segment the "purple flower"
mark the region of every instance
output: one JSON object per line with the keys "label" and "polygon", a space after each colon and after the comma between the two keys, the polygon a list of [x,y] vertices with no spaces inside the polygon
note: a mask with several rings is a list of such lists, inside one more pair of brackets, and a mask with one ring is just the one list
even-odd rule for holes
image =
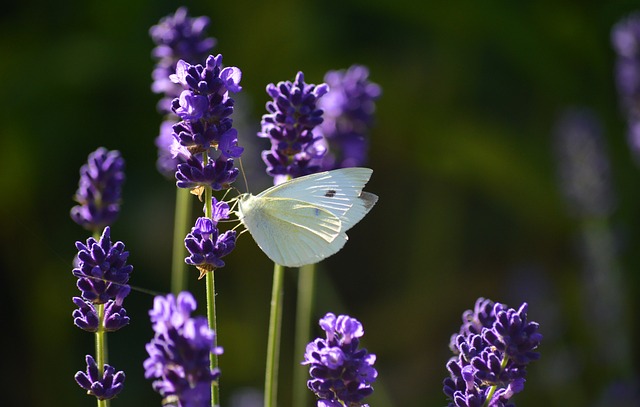
{"label": "purple flower", "polygon": [[523,390],[527,364],[541,356],[534,350],[539,346],[542,336],[538,331],[538,323],[527,321],[527,304],[523,303],[517,311],[506,306],[483,298],[478,298],[474,311],[468,310],[463,313],[463,324],[458,335],[454,335],[455,339],[450,345],[455,356],[450,359],[446,366],[450,376],[443,381],[443,391],[450,401],[448,407],[470,407],[475,406],[512,407],[509,401],[514,394]]}
{"label": "purple flower", "polygon": [[95,332],[98,330],[99,322],[98,314],[92,302],[79,297],[73,297],[72,300],[78,307],[78,309],[74,310],[72,314],[74,320],[74,324],[81,329],[90,332]]}
{"label": "purple flower", "polygon": [[86,372],[80,371],[76,373],[75,378],[76,382],[91,395],[95,396],[98,400],[106,400],[111,399],[121,392],[124,385],[125,375],[123,371],[116,372],[114,368],[107,364],[104,365],[103,374],[101,375],[97,365],[92,356],[86,355],[87,368]]}
{"label": "purple flower", "polygon": [[166,399],[177,399],[182,407],[202,407],[211,405],[211,382],[218,379],[221,372],[217,369],[212,370],[209,365],[211,354],[219,355],[223,352],[222,348],[215,346],[215,332],[209,328],[205,317],[191,317],[191,313],[196,307],[195,299],[189,292],[182,292],[175,298],[171,293],[165,297],[157,296],[154,300],[154,307],[149,313],[155,334],[153,339],[145,346],[150,357],[144,361],[145,377],[154,379],[152,387]]}
{"label": "purple flower", "polygon": [[613,47],[617,54],[616,71],[615,79],[619,95],[621,108],[628,122],[628,137],[631,148],[636,158],[640,160],[640,132],[637,131],[640,125],[640,13],[634,13],[618,22],[613,28],[611,34],[611,40]]}
{"label": "purple flower", "polygon": [[[235,248],[236,232],[232,230],[220,234],[217,227],[217,221],[205,217],[201,217],[196,220],[195,225],[185,239],[185,245],[190,254],[185,260],[186,263],[197,267],[200,272],[200,279],[208,272],[216,268],[224,267],[225,263],[221,258],[229,254]],[[223,213],[220,209],[216,210],[214,205],[214,212],[215,216],[219,216]],[[228,214],[228,205],[227,207],[227,216]]]}
{"label": "purple flower", "polygon": [[74,276],[78,278],[77,287],[81,290],[83,298],[90,301],[94,304],[103,304],[114,298],[119,306],[131,290],[127,284],[133,267],[126,263],[129,253],[125,249],[124,244],[119,241],[112,245],[110,237],[110,228],[106,226],[99,241],[91,237],[85,243],[75,242],[78,250],[76,267],[72,271]]}
{"label": "purple flower", "polygon": [[373,365],[376,359],[375,355],[368,353],[366,349],[359,349],[359,339],[364,333],[363,327],[359,321],[346,315],[337,316],[328,312],[318,323],[326,334],[326,339],[318,338],[307,345],[303,364],[309,365],[311,380],[307,381],[308,386],[319,398],[317,406],[362,406],[362,400],[373,392],[372,383],[376,380],[377,372]]}
{"label": "purple flower", "polygon": [[369,133],[374,121],[375,101],[382,95],[380,86],[368,80],[369,72],[365,66],[354,65],[346,70],[326,72],[324,79],[330,88],[329,92],[319,100],[318,105],[324,112],[324,120],[320,127],[328,152],[321,160],[321,167],[326,170],[340,168],[361,166],[366,163],[369,144]]}
{"label": "purple flower", "polygon": [[313,129],[323,122],[322,110],[317,107],[318,99],[328,92],[327,84],[315,85],[304,83],[304,74],[299,71],[293,83],[289,81],[269,84],[266,91],[274,99],[266,103],[267,114],[263,115],[261,123],[262,129],[257,136],[270,139],[272,149],[263,151],[262,157],[267,166],[267,174],[274,176],[274,183],[278,184],[289,177],[297,177],[320,171],[320,166],[311,164],[311,160],[318,160],[326,153],[326,148],[320,144],[322,137],[313,133]]}
{"label": "purple flower", "polygon": [[181,7],[175,13],[160,20],[159,24],[152,27],[149,32],[156,46],[152,53],[157,62],[152,74],[153,80],[152,91],[163,95],[157,106],[159,112],[166,115],[165,119],[161,125],[159,134],[155,141],[158,151],[157,169],[164,175],[168,177],[175,173],[177,165],[185,161],[172,156],[170,148],[173,138],[171,127],[179,120],[173,114],[171,109],[173,99],[180,96],[183,90],[182,86],[173,82],[169,77],[175,73],[178,61],[182,60],[192,62],[203,60],[210,54],[216,43],[214,38],[206,37],[206,31],[210,22],[209,18],[204,16],[193,18],[189,17],[187,8]]}
{"label": "purple flower", "polygon": [[[208,57],[205,65],[192,65],[182,60],[178,62],[175,74],[171,75],[171,80],[185,89],[172,103],[172,110],[180,117],[181,121],[173,125],[173,139],[169,146],[173,158],[181,158],[181,163],[177,165],[176,179],[178,187],[190,189],[208,187],[217,190],[228,188],[229,184],[235,181],[239,171],[234,166],[234,159],[241,156],[243,148],[238,146],[237,131],[231,127],[233,123],[230,116],[233,112],[234,100],[229,97],[229,92],[241,91],[239,84],[241,77],[240,69],[233,67],[222,68],[222,55]],[[201,153],[207,153],[207,162],[203,163]]]}
{"label": "purple flower", "polygon": [[74,198],[79,204],[71,208],[71,217],[74,221],[88,230],[99,231],[106,226],[112,224],[119,214],[120,206],[122,185],[125,179],[124,170],[125,163],[119,151],[109,151],[101,146],[88,156],[88,161],[80,169],[80,175],[79,186]]}

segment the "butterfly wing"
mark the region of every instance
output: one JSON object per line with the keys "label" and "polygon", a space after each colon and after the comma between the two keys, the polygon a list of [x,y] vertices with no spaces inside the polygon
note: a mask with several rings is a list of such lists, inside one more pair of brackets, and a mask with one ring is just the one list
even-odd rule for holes
{"label": "butterfly wing", "polygon": [[240,201],[239,206],[241,220],[251,234],[258,245],[273,262],[289,267],[299,267],[303,265],[315,263],[339,251],[346,242],[346,235],[340,233],[342,223],[335,215],[328,211],[298,200],[276,197],[249,196]]}
{"label": "butterfly wing", "polygon": [[377,195],[361,191],[372,175],[372,169],[355,167],[334,170],[303,176],[270,188],[262,192],[258,197],[275,197],[295,199],[300,200],[329,211],[338,217],[343,223],[341,231],[345,232],[362,219],[369,211],[377,201]]}

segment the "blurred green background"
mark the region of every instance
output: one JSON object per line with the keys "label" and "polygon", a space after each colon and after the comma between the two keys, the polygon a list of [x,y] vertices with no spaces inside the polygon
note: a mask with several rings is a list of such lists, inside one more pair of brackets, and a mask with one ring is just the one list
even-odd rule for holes
{"label": "blurred green background", "polygon": [[[517,308],[525,300],[529,302],[529,318],[542,324],[542,360],[531,365],[525,391],[514,398],[517,406],[577,406],[640,405],[628,383],[637,383],[638,351],[621,346],[618,358],[607,356],[608,333],[591,311],[602,300],[586,291],[589,261],[582,239],[587,230],[612,240],[611,277],[621,279],[623,311],[600,309],[606,318],[616,321],[628,344],[638,344],[639,246],[639,172],[628,146],[613,79],[614,56],[609,39],[611,25],[639,5],[630,1],[461,1],[443,2],[334,0],[253,2],[83,1],[49,2],[36,0],[6,4],[0,12],[0,144],[2,312],[5,349],[0,390],[2,405],[95,405],[72,380],[75,372],[84,368],[84,355],[93,352],[93,337],[72,326],[72,296],[78,295],[70,269],[76,242],[89,236],[68,218],[80,166],[97,146],[120,150],[128,164],[121,217],[112,227],[112,238],[126,243],[134,269],[131,284],[150,290],[168,292],[175,187],[156,172],[154,142],[161,119],[154,108],[159,97],[150,92],[152,63],[149,27],[181,5],[188,6],[191,16],[210,16],[209,34],[219,40],[214,52],[223,54],[225,63],[243,70],[242,88],[234,117],[248,151],[243,158],[253,193],[268,186],[258,152],[265,147],[255,136],[267,97],[266,84],[291,79],[302,69],[308,83],[320,83],[325,72],[359,63],[370,67],[370,79],[383,87],[372,142],[370,166],[375,171],[367,189],[381,198],[369,216],[350,232],[350,242],[339,254],[321,263],[318,317],[329,311],[353,315],[365,324],[364,346],[378,356],[379,381],[371,406],[444,406],[442,390],[450,334],[458,331],[462,315],[481,295]],[[219,341],[226,353],[221,357],[223,406],[238,390],[262,387],[272,265],[246,234],[224,268],[217,272]],[[569,106],[589,106],[602,121],[617,205],[611,215],[595,222],[577,216],[565,202],[558,178],[552,131],[560,113]],[[110,336],[110,362],[128,375],[125,390],[112,406],[160,405],[160,398],[143,377],[144,345],[152,336],[147,314],[153,296],[135,291],[125,301],[132,325]],[[286,280],[281,406],[287,406],[295,284],[294,271],[289,269]],[[190,283],[204,314],[203,287],[194,268]],[[611,401],[626,392],[629,405]]]}

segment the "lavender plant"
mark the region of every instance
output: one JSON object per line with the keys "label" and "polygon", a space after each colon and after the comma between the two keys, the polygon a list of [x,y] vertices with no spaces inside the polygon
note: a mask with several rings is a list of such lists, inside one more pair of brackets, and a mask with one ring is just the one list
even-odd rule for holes
{"label": "lavender plant", "polygon": [[[207,304],[207,317],[210,329],[216,331],[214,269],[224,265],[220,258],[230,253],[235,246],[235,232],[219,233],[214,215],[214,203],[212,191],[226,189],[235,181],[239,171],[235,166],[234,159],[239,158],[244,150],[238,146],[237,131],[233,129],[231,116],[235,100],[229,97],[229,92],[237,92],[241,90],[240,84],[241,72],[237,67],[222,67],[222,55],[208,57],[205,65],[192,65],[182,60],[178,61],[175,74],[170,75],[170,79],[184,88],[180,96],[172,100],[172,110],[182,120],[173,126],[173,139],[171,148],[175,157],[182,156],[184,163],[178,164],[175,176],[178,188],[186,188],[200,197],[204,194],[205,209],[205,218],[210,220],[199,219],[189,235],[185,239],[185,245],[191,254],[186,261],[198,267],[201,277],[206,276]],[[212,403],[218,404],[218,391],[216,383],[212,382]],[[211,353],[211,369],[217,369],[217,354]],[[218,207],[216,213],[222,213]]]}
{"label": "lavender plant", "polygon": [[377,357],[363,348],[359,348],[359,342],[364,333],[363,325],[357,320],[347,315],[341,315],[337,316],[328,312],[319,322],[320,327],[325,331],[327,337],[315,339],[307,345],[303,364],[308,365],[311,378],[307,383],[308,388],[318,396],[317,407],[369,406],[362,403],[363,399],[373,393],[372,383],[377,379],[377,371],[373,366]]}
{"label": "lavender plant", "polygon": [[362,166],[366,163],[369,149],[369,134],[374,122],[375,102],[381,95],[381,90],[380,86],[369,81],[369,70],[363,65],[354,65],[345,70],[331,71],[327,72],[324,78],[330,89],[326,95],[318,101],[318,107],[323,110],[323,121],[320,126],[320,130],[327,153],[320,160],[320,166],[324,169],[331,169]]}
{"label": "lavender plant", "polygon": [[212,395],[211,390],[212,382],[217,381],[220,375],[220,369],[210,367],[210,355],[221,355],[224,349],[215,345],[215,332],[209,328],[206,318],[197,316],[191,318],[191,314],[198,305],[190,292],[182,292],[176,298],[171,294],[155,297],[153,309],[149,311],[155,337],[145,346],[150,357],[144,361],[145,377],[154,379],[153,387],[163,398],[163,404],[174,403],[182,407],[203,407],[212,406]]}
{"label": "lavender plant", "polygon": [[287,81],[279,82],[276,86],[272,83],[267,86],[266,91],[273,100],[266,103],[267,114],[263,115],[261,123],[261,130],[257,137],[268,138],[271,143],[271,149],[263,151],[262,156],[263,160],[267,166],[267,173],[274,177],[274,184],[278,184],[292,178],[317,172],[322,168],[318,165],[314,165],[311,160],[318,160],[326,153],[326,149],[321,144],[322,137],[313,133],[314,128],[323,122],[322,110],[316,106],[319,99],[330,90],[326,84],[315,85],[305,83],[303,73],[299,71],[293,82]]}
{"label": "lavender plant", "polygon": [[480,297],[476,302],[474,309],[465,311],[462,318],[463,323],[458,334],[452,336],[449,346],[454,355],[446,365],[451,377],[445,379],[443,391],[449,400],[448,407],[512,407],[511,399],[513,395],[523,391],[527,365],[541,356],[536,350],[543,336],[538,331],[538,324],[527,320],[528,303],[523,303],[518,310],[509,308],[505,305]]}
{"label": "lavender plant", "polygon": [[[320,160],[326,152],[326,148],[321,144],[322,136],[314,134],[314,129],[323,122],[322,110],[317,107],[318,100],[328,92],[327,84],[314,85],[305,83],[303,72],[297,72],[294,82],[282,81],[276,85],[272,83],[267,86],[266,90],[272,100],[267,102],[266,107],[268,113],[263,115],[258,136],[270,140],[271,148],[262,152],[262,158],[267,166],[267,173],[274,177],[274,184],[276,185],[296,177],[318,172],[323,168],[311,162]],[[272,295],[265,381],[265,407],[275,406],[277,402],[277,377],[279,354],[280,331],[283,295],[282,290],[284,267],[274,263]],[[298,315],[305,315],[298,319],[297,325],[304,334],[296,333],[296,351],[301,351],[300,343],[305,343],[308,339],[309,325],[307,321],[310,310],[301,312],[298,305]],[[303,379],[297,366],[294,369],[294,386]],[[303,403],[302,396],[299,391],[294,397],[297,403]],[[310,275],[311,281],[313,270],[300,273]],[[309,295],[307,302],[312,299]],[[305,280],[300,280],[303,285]]]}
{"label": "lavender plant", "polygon": [[[152,74],[153,79],[152,90],[162,95],[156,109],[164,115],[159,134],[155,141],[158,151],[157,168],[166,178],[174,178],[178,164],[185,162],[185,156],[173,154],[172,147],[175,140],[173,127],[180,119],[172,112],[172,101],[179,97],[184,89],[180,84],[172,81],[170,75],[175,74],[177,65],[180,60],[195,63],[205,60],[216,44],[216,40],[205,35],[210,22],[209,18],[205,16],[192,18],[185,7],[180,7],[174,14],[161,19],[159,23],[151,28],[149,33],[156,46],[151,53],[157,62]],[[176,188],[176,199],[172,256],[172,274],[171,283],[172,291],[176,294],[187,288],[187,268],[184,260],[185,250],[183,239],[188,232],[191,221],[191,201],[187,190]]]}
{"label": "lavender plant", "polygon": [[106,333],[116,331],[128,324],[130,319],[122,306],[124,298],[131,292],[128,282],[133,266],[127,264],[128,253],[122,242],[111,243],[109,224],[117,218],[120,208],[121,191],[124,180],[124,161],[118,151],[110,151],[101,147],[89,155],[87,163],[81,167],[79,185],[75,198],[79,204],[71,209],[71,217],[76,223],[93,232],[94,236],[87,239],[86,243],[76,242],[77,254],[72,273],[77,279],[77,286],[82,296],[71,299],[78,308],[73,311],[74,324],[81,329],[95,334],[95,347],[96,357],[86,355],[86,371],[79,371],[75,376],[76,382],[90,395],[96,397],[99,406],[107,406],[109,400],[121,392],[124,386],[125,374],[108,364],[106,358]]}

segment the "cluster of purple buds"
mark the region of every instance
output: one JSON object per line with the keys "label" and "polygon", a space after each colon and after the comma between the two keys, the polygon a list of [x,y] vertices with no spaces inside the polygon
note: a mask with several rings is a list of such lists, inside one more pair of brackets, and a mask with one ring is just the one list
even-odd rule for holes
{"label": "cluster of purple buds", "polygon": [[359,348],[359,338],[363,336],[364,332],[362,324],[357,320],[346,315],[337,316],[329,312],[318,322],[326,334],[326,338],[318,338],[307,345],[303,364],[308,365],[311,378],[306,385],[319,397],[317,407],[368,406],[361,401],[373,392],[372,383],[376,380],[377,372],[373,365],[377,357],[363,348]]}
{"label": "cluster of purple buds", "polygon": [[[78,253],[74,261],[73,275],[77,278],[77,286],[82,296],[71,299],[77,307],[72,314],[75,325],[85,331],[102,333],[116,331],[128,324],[130,320],[121,304],[130,291],[128,280],[133,268],[127,264],[128,253],[122,242],[111,243],[109,226],[118,215],[121,196],[121,189],[124,178],[124,161],[119,152],[100,148],[89,155],[88,162],[81,167],[79,187],[75,199],[81,204],[72,208],[71,213],[72,219],[86,228],[93,231],[95,236],[102,229],[101,238],[90,237],[86,242],[75,242]],[[75,376],[77,383],[90,394],[101,400],[113,398],[122,390],[125,377],[123,372],[117,372],[109,365],[98,366],[92,356],[86,355],[87,372],[78,372]]]}
{"label": "cluster of purple buds", "polygon": [[319,100],[318,105],[324,112],[324,120],[320,127],[328,152],[321,160],[321,167],[326,170],[340,168],[361,166],[366,163],[369,146],[369,134],[374,122],[375,102],[381,95],[381,90],[380,86],[369,81],[369,71],[365,66],[355,65],[345,70],[327,72],[324,79],[330,88],[329,92]]}
{"label": "cluster of purple buds", "polygon": [[172,158],[170,148],[173,140],[172,127],[178,120],[171,109],[173,99],[177,98],[183,90],[182,86],[171,81],[169,77],[175,73],[177,62],[181,60],[192,62],[204,60],[212,51],[216,43],[216,39],[206,36],[206,31],[210,23],[209,17],[203,16],[193,18],[189,17],[187,8],[181,6],[174,14],[161,19],[159,23],[151,28],[149,33],[156,46],[151,53],[157,62],[152,74],[152,91],[163,95],[157,106],[158,111],[166,116],[161,126],[159,136],[155,139],[158,150],[157,168],[164,176],[173,176],[179,162],[177,158]]}
{"label": "cluster of purple buds", "polygon": [[229,92],[237,92],[241,90],[240,84],[241,72],[237,67],[222,67],[222,55],[208,57],[205,65],[192,65],[182,60],[176,65],[176,73],[170,76],[172,81],[181,85],[184,89],[178,98],[172,100],[172,110],[182,120],[173,126],[172,157],[179,158],[182,163],[177,165],[176,178],[178,187],[198,190],[207,187],[217,190],[226,189],[236,178],[239,171],[234,165],[234,159],[241,156],[243,148],[238,146],[237,132],[232,126],[232,120],[230,116],[233,112],[234,100],[229,97]]}
{"label": "cluster of purple buds", "polygon": [[[127,284],[133,267],[127,264],[128,253],[122,242],[111,243],[110,227],[106,227],[99,241],[91,237],[85,242],[75,242],[78,252],[75,262],[75,267],[72,273],[77,279],[77,286],[82,296],[71,299],[78,308],[73,311],[74,324],[81,329],[90,332],[113,332],[129,324],[130,319],[122,305],[124,298],[130,293],[130,286]],[[86,355],[87,368],[85,372],[78,372],[75,377],[78,384],[90,394],[100,399],[109,399],[114,397],[122,390],[125,376],[122,371],[118,372],[111,366],[105,363],[100,370],[92,356]],[[97,309],[103,307],[102,313]]]}
{"label": "cluster of purple buds", "polygon": [[314,134],[313,129],[322,123],[322,117],[323,111],[317,107],[318,99],[327,93],[329,89],[326,84],[315,85],[304,83],[304,73],[299,72],[293,83],[289,81],[279,82],[276,86],[272,83],[267,86],[266,91],[274,99],[266,103],[267,114],[263,115],[261,123],[261,131],[257,136],[271,140],[271,149],[263,151],[262,156],[263,160],[267,165],[267,173],[274,177],[274,184],[278,184],[289,178],[294,178],[320,171],[321,167],[312,163],[312,160],[318,161],[326,152],[326,148],[321,144],[322,136]]}
{"label": "cluster of purple buds", "polygon": [[210,354],[219,355],[223,353],[222,348],[215,345],[215,332],[210,329],[205,316],[191,317],[191,313],[196,309],[197,305],[195,300],[189,292],[183,292],[174,297],[171,293],[165,297],[157,296],[154,300],[154,308],[149,312],[155,337],[145,346],[150,357],[144,361],[145,377],[154,379],[152,386],[166,401],[177,400],[181,407],[200,407],[211,406],[211,385],[220,375],[219,369],[210,369]]}
{"label": "cluster of purple buds", "polygon": [[122,185],[125,179],[124,169],[125,163],[119,151],[109,151],[105,148],[101,147],[89,154],[87,162],[80,169],[79,185],[74,198],[80,204],[71,208],[71,219],[88,230],[99,233],[104,227],[113,223],[119,214],[122,191]]}
{"label": "cluster of purple buds", "polygon": [[77,286],[81,293],[81,297],[74,297],[73,301],[79,308],[73,312],[75,325],[85,330],[95,332],[98,328],[98,320],[95,305],[105,304],[104,330],[114,331],[127,324],[129,320],[122,305],[124,298],[130,293],[130,286],[127,284],[133,267],[127,264],[127,260],[129,253],[122,242],[111,243],[110,228],[106,227],[100,239],[88,238],[86,242],[75,242],[78,250],[75,267],[72,272],[74,276],[78,278]]}
{"label": "cluster of purple buds", "polygon": [[87,354],[86,359],[87,367],[86,372],[80,371],[76,373],[75,378],[76,382],[91,395],[95,396],[98,400],[106,400],[111,399],[118,395],[122,390],[124,386],[125,376],[124,372],[120,371],[116,372],[112,366],[105,363],[102,375],[93,357]]}
{"label": "cluster of purple buds", "polygon": [[622,111],[626,117],[628,125],[628,138],[632,151],[640,161],[640,13],[635,13],[618,22],[612,29],[611,39],[614,50],[617,54],[616,73],[615,77]]}
{"label": "cluster of purple buds", "polygon": [[223,201],[218,202],[215,198],[212,198],[212,207],[213,209],[211,218],[201,217],[197,219],[195,225],[185,239],[185,245],[190,255],[184,260],[187,264],[195,266],[200,272],[199,278],[204,277],[206,273],[218,268],[224,267],[225,263],[221,258],[227,255],[235,248],[236,237],[236,233],[233,229],[220,234],[217,226],[219,221],[225,219],[229,219],[229,205]]}
{"label": "cluster of purple buds", "polygon": [[532,361],[539,359],[540,355],[536,350],[543,336],[538,332],[539,324],[527,321],[527,304],[523,303],[517,311],[506,306],[480,297],[476,302],[474,310],[468,310],[463,313],[463,324],[459,333],[452,336],[449,349],[455,354],[446,365],[451,377],[445,379],[443,391],[449,399],[448,407],[478,407],[482,406],[501,407],[512,407],[511,399],[513,395],[523,390],[526,374],[526,366]]}

